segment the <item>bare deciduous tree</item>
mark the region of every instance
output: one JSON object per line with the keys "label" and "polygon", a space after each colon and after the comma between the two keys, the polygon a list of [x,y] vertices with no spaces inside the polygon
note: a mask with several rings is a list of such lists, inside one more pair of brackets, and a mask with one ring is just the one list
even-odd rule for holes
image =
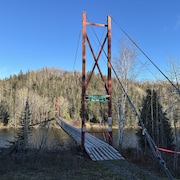
{"label": "bare deciduous tree", "polygon": [[[169,94],[170,94],[169,103],[168,102],[169,106],[167,109],[172,109],[169,112],[170,116],[170,120],[171,118],[173,123],[174,129],[174,135],[175,151],[179,151],[180,145],[178,141],[179,134],[178,129],[180,126],[180,120],[179,122],[180,116],[180,99],[179,95],[175,92],[174,88],[171,88]],[[179,90],[180,88],[180,84],[179,86],[180,78],[180,64],[176,64],[173,58],[169,58],[170,66],[170,73],[171,79],[176,85]],[[175,172],[178,168],[178,154],[175,153],[174,156],[174,161],[173,166]]]}
{"label": "bare deciduous tree", "polygon": [[[119,57],[116,57],[115,60],[115,66],[118,77],[120,80],[123,86],[125,91],[128,92],[128,82],[133,79],[134,79],[136,75],[136,71],[133,69],[136,67],[135,63],[136,53],[134,49],[133,48],[129,48],[125,43],[122,43],[121,45]],[[120,96],[122,97],[119,97],[118,93],[115,92],[115,109],[117,114],[118,122],[118,140],[117,144],[120,148],[122,146],[124,130],[126,113],[125,107],[126,105],[126,96],[123,92]]]}

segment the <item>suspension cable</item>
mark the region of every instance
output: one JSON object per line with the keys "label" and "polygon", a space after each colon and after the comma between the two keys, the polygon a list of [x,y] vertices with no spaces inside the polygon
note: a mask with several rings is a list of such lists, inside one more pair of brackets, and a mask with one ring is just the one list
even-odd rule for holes
{"label": "suspension cable", "polygon": [[112,19],[119,28],[128,38],[137,48],[144,56],[148,59],[159,72],[166,78],[169,82],[176,90],[179,95],[180,95],[180,89],[174,85],[174,84],[162,71],[148,56],[142,49],[141,47],[140,49],[140,45],[139,47],[136,42],[129,36],[117,22],[112,18]]}
{"label": "suspension cable", "polygon": [[74,71],[77,58],[78,49],[79,49],[80,38],[81,34],[81,30],[80,30],[78,38],[78,43],[76,49],[75,57],[73,67],[73,71]]}
{"label": "suspension cable", "polygon": [[[141,125],[142,129],[142,134],[145,135],[145,136],[147,140],[153,155],[158,159],[160,164],[163,168],[166,174],[170,180],[173,180],[173,178],[169,170],[166,165],[165,161],[162,159],[160,151],[156,151],[157,149],[157,147],[154,141],[151,137],[144,125],[144,124],[141,118],[134,105],[126,91],[123,86],[123,85],[118,77],[118,76],[108,56],[103,48],[102,50],[104,54],[107,59],[107,60],[110,64],[113,71],[117,80],[118,80],[120,87],[123,93],[126,97],[137,118],[140,125]],[[180,94],[180,92],[179,90],[164,74],[152,61],[137,45],[125,32],[126,31],[123,31],[126,35],[135,45],[153,64],[168,80],[176,89],[179,94]],[[97,39],[100,45],[101,45],[101,43],[95,32],[94,32]]]}
{"label": "suspension cable", "polygon": [[[153,155],[158,159],[160,164],[163,168],[166,174],[170,180],[173,180],[173,178],[169,170],[166,165],[165,161],[162,159],[160,151],[157,152],[157,147],[154,141],[151,137],[144,125],[144,124],[141,118],[134,105],[129,96],[126,92],[126,91],[123,86],[123,85],[118,77],[118,76],[109,58],[108,57],[108,56],[105,51],[103,47],[103,50],[102,50],[111,66],[112,69],[115,75],[115,76],[119,83],[121,89],[123,93],[126,97],[137,118],[142,128],[142,134],[145,135],[145,136],[147,140]],[[98,40],[99,44],[101,44],[101,43],[98,38],[97,35],[96,37]]]}
{"label": "suspension cable", "polygon": [[[174,179],[173,178],[169,170],[166,165],[165,161],[162,159],[161,154],[158,150],[158,152],[156,152],[156,147],[157,147],[154,141],[153,140],[145,127],[143,122],[141,118],[134,105],[129,96],[126,92],[123,86],[123,85],[118,77],[116,72],[114,68],[111,64],[112,69],[119,83],[121,89],[123,93],[127,98],[128,101],[136,116],[142,128],[142,134],[145,135],[148,142],[151,150],[154,156],[158,159],[160,164],[163,168],[166,174],[170,180]],[[104,50],[102,51],[104,52],[106,56],[108,61],[111,63],[108,57]]]}

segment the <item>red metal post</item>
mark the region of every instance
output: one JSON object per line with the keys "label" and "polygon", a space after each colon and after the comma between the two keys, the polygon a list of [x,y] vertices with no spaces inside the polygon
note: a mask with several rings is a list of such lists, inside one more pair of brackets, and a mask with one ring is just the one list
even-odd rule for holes
{"label": "red metal post", "polygon": [[108,129],[110,136],[109,140],[109,144],[112,145],[113,140],[112,139],[112,86],[111,71],[111,18],[109,15],[107,19],[108,31],[108,35],[107,33],[108,39],[108,93],[109,97],[108,106],[108,125],[109,125]]}
{"label": "red metal post", "polygon": [[81,133],[82,133],[81,138],[81,147],[83,151],[84,149],[85,133],[85,101],[86,89],[85,85],[86,87],[86,79],[85,75],[86,71],[86,14],[87,13],[83,12],[82,17],[82,94],[81,115],[82,120]]}

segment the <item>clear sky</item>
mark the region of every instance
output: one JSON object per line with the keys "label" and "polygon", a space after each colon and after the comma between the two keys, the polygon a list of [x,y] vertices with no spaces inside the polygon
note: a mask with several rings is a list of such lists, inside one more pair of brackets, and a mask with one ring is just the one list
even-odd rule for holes
{"label": "clear sky", "polygon": [[[0,78],[8,77],[11,74],[18,73],[21,69],[24,73],[29,70],[36,70],[45,67],[55,67],[71,71],[76,70],[81,71],[81,34],[80,37],[82,18],[82,12],[86,11],[88,19],[91,22],[106,23],[107,15],[111,15],[113,19],[112,24],[112,58],[118,55],[119,40],[124,36],[118,27],[114,20],[133,38],[147,55],[164,71],[168,66],[168,55],[179,61],[180,57],[180,0],[92,0],[0,0]],[[96,39],[91,31],[90,39]],[[86,64],[91,68],[93,63],[93,59],[92,62]],[[97,53],[98,44],[95,48]],[[140,54],[139,59],[142,58]]]}

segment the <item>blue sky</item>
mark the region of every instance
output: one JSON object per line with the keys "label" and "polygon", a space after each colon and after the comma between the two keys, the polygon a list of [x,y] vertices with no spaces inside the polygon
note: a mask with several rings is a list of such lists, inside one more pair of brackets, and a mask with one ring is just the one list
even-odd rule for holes
{"label": "blue sky", "polygon": [[[107,15],[111,15],[113,19],[112,24],[112,59],[116,56],[118,56],[119,40],[125,36],[120,30],[114,20],[133,38],[142,49],[164,73],[168,67],[168,57],[171,56],[175,61],[179,63],[180,53],[180,0],[150,0],[93,0],[0,0],[0,78],[7,77],[12,74],[17,73],[21,70],[25,72],[29,70],[36,70],[45,67],[52,67],[59,68],[71,71],[76,70],[81,71],[81,36],[79,37],[81,30],[82,16],[82,12],[86,11],[88,19],[92,22],[106,23]],[[87,63],[87,68],[91,69],[93,64],[93,59],[90,59]],[[146,60],[138,51],[140,60],[144,63]],[[90,34],[90,39],[95,39],[93,31],[89,30]],[[95,53],[99,47],[96,43],[95,49]],[[103,31],[98,34],[104,34],[104,29]],[[105,69],[105,64],[102,63]]]}

